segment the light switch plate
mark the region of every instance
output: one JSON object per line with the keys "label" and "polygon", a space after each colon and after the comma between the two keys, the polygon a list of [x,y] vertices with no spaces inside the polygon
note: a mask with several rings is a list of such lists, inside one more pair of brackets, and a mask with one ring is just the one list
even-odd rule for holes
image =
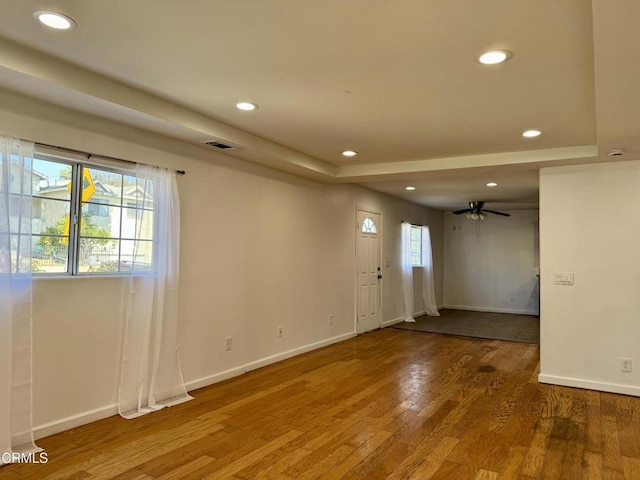
{"label": "light switch plate", "polygon": [[574,274],[571,272],[554,272],[554,284],[557,285],[574,285]]}

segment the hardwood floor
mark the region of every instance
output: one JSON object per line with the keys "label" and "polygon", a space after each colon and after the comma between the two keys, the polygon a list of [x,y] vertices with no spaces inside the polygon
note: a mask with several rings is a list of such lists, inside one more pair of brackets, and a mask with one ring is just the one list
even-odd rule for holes
{"label": "hardwood floor", "polygon": [[47,450],[49,463],[42,465],[12,465],[0,468],[0,479],[116,479],[120,480],[261,479],[468,479],[483,480],[506,479],[640,479],[640,398],[538,384],[539,347],[535,345],[465,338],[387,328],[318,350],[195,392],[193,401],[133,420],[114,417],[40,440],[38,444]]}

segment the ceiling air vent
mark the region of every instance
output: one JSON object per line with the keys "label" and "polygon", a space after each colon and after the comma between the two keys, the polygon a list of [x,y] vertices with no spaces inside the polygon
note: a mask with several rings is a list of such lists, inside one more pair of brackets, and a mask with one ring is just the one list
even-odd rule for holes
{"label": "ceiling air vent", "polygon": [[208,141],[204,143],[212,147],[222,150],[231,150],[235,149],[235,147],[213,140],[212,141]]}

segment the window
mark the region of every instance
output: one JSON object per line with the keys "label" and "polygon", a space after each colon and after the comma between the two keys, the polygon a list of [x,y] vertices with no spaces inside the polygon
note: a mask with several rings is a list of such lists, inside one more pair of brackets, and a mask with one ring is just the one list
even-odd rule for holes
{"label": "window", "polygon": [[376,226],[374,222],[370,217],[366,217],[364,221],[363,222],[362,228],[362,232],[367,233],[371,233],[376,234],[377,230]]}
{"label": "window", "polygon": [[422,259],[422,245],[423,227],[415,226],[411,225],[411,262],[412,266],[420,266],[423,264]]}
{"label": "window", "polygon": [[153,220],[153,191],[151,182],[140,179],[126,171],[36,153],[33,164],[33,189],[32,262],[34,274],[93,274],[126,273],[131,271],[134,260],[137,268],[147,266],[151,268]]}
{"label": "window", "polygon": [[109,217],[109,212],[108,208],[103,206],[109,204],[108,200],[104,199],[99,199],[99,198],[92,201],[93,202],[88,202],[88,213],[95,216],[102,217]]}
{"label": "window", "polygon": [[127,207],[129,207],[127,210],[127,218],[131,219],[135,219],[136,217],[136,211],[135,206],[136,208],[136,203],[131,202],[127,202]]}

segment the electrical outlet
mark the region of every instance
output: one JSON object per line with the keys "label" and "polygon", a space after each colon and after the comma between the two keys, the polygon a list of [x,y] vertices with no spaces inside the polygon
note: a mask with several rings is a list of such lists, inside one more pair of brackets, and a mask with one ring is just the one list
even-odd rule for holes
{"label": "electrical outlet", "polygon": [[226,344],[225,351],[230,351],[232,348],[232,337],[227,337],[226,340]]}
{"label": "electrical outlet", "polygon": [[283,328],[284,327],[280,326],[278,328],[278,337],[282,337],[283,335]]}
{"label": "electrical outlet", "polygon": [[620,358],[620,368],[621,372],[632,372],[632,359],[630,358]]}
{"label": "electrical outlet", "polygon": [[513,303],[515,302],[515,298],[514,296],[510,296],[509,299],[509,303]]}
{"label": "electrical outlet", "polygon": [[329,325],[333,325],[333,314],[330,314],[328,318]]}

